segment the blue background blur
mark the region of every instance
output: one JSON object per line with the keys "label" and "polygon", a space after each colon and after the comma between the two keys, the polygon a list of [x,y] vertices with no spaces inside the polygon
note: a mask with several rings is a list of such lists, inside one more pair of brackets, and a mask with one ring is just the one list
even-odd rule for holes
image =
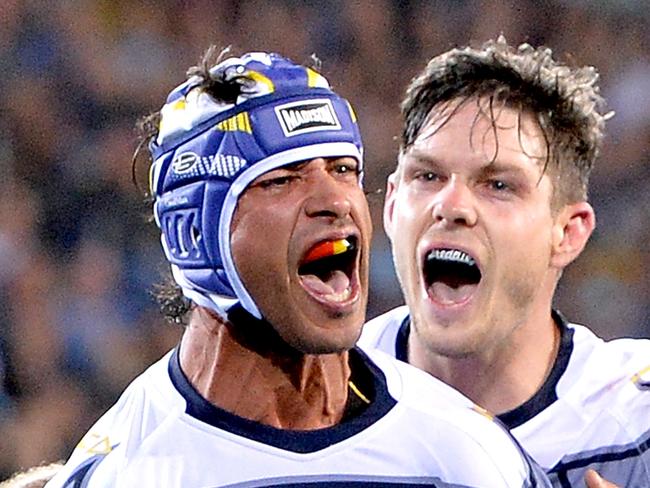
{"label": "blue background blur", "polygon": [[[111,404],[127,383],[177,341],[181,330],[163,322],[149,293],[165,268],[158,237],[139,192],[131,184],[130,158],[135,146],[135,118],[158,109],[170,89],[184,80],[186,68],[196,63],[209,43],[238,50],[273,50],[306,64],[313,52],[323,60],[322,70],[338,91],[354,102],[366,144],[368,190],[380,189],[394,166],[399,130],[398,106],[405,86],[430,57],[453,46],[505,34],[512,43],[546,44],[565,60],[570,53],[578,64],[593,64],[601,71],[603,92],[617,115],[609,124],[606,148],[593,175],[591,197],[598,215],[598,228],[586,252],[565,274],[556,305],[572,320],[588,324],[604,337],[650,337],[650,300],[648,278],[650,254],[645,246],[650,240],[650,10],[645,0],[520,0],[502,3],[489,0],[401,1],[376,0],[340,1],[74,0],[1,0],[0,13],[0,307],[3,319],[0,329],[0,478],[20,468],[65,457],[92,422]],[[380,217],[383,196],[370,196],[375,228],[370,317],[402,303]]]}

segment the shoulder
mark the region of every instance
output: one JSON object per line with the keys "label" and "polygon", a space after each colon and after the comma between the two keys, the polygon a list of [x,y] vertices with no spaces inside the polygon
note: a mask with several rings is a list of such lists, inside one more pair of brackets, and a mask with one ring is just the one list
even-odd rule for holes
{"label": "shoulder", "polygon": [[366,353],[384,373],[391,393],[397,401],[395,409],[399,412],[400,432],[406,437],[412,436],[426,439],[426,448],[429,456],[460,478],[464,469],[469,465],[484,477],[481,486],[528,486],[524,483],[533,479],[545,486],[545,479],[540,479],[540,470],[521,449],[514,439],[497,419],[456,390],[419,369],[397,360],[379,350],[371,350]]}
{"label": "shoulder", "polygon": [[598,393],[607,394],[624,390],[635,391],[644,396],[650,397],[650,389],[644,387],[650,376],[650,339],[631,339],[625,338],[606,341],[597,336],[586,327],[576,324],[569,324],[568,328],[574,330],[573,349],[567,370],[558,384],[558,389],[560,393],[572,391],[577,395],[586,398]]}
{"label": "shoulder", "polygon": [[[166,414],[165,410],[174,411],[174,402],[182,410],[181,399],[174,396],[167,371],[167,367],[172,353],[170,352],[138,377],[128,386],[114,405],[95,423],[78,444],[65,464],[47,486],[47,488],[81,486],[95,487],[111,486],[122,459],[128,452],[135,449],[151,432]],[[92,474],[92,483],[87,483]]]}
{"label": "shoulder", "polygon": [[579,325],[571,324],[575,332],[574,339],[574,350],[566,373],[558,384],[558,393],[572,403],[585,414],[592,413],[601,418],[603,409],[627,425],[634,425],[638,416],[639,428],[645,431],[650,422],[646,415],[650,407],[650,340],[625,338],[606,341],[598,337],[585,327]]}
{"label": "shoulder", "polygon": [[557,399],[530,420],[513,430],[522,443],[543,466],[565,476],[581,477],[588,466],[597,467],[598,471],[621,486],[636,486],[634,476],[646,470],[650,421],[650,341],[646,339],[626,339],[604,340],[582,325],[567,324],[567,329],[572,335],[572,348],[567,366],[556,386]]}
{"label": "shoulder", "polygon": [[377,348],[395,356],[395,346],[396,338],[400,328],[409,314],[407,306],[400,306],[374,318],[366,323],[363,328],[361,336],[358,342],[359,346],[365,349],[372,348]]}

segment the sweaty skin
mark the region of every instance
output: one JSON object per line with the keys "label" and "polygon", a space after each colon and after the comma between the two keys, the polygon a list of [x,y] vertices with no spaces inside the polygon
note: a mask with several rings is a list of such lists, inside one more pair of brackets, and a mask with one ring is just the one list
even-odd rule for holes
{"label": "sweaty skin", "polygon": [[[559,334],[549,313],[550,304],[561,270],[581,252],[594,224],[593,211],[587,202],[568,204],[560,209],[552,208],[553,185],[551,175],[542,172],[545,150],[542,134],[531,115],[505,107],[499,109],[495,132],[477,100],[470,100],[458,107],[449,118],[432,116],[412,145],[401,155],[398,170],[389,180],[384,217],[386,230],[391,240],[396,269],[411,314],[413,331],[409,338],[409,362],[457,388],[478,404],[497,414],[508,411],[529,399],[543,383],[551,368],[558,349]],[[458,250],[472,257],[480,270],[481,281],[458,290],[439,282],[429,284],[422,266],[427,255],[435,249]]]}
{"label": "sweaty skin", "polygon": [[[223,322],[207,308],[197,308],[192,313],[192,319],[181,345],[181,364],[189,380],[203,396],[221,408],[245,418],[282,429],[302,430],[333,425],[340,422],[347,398],[347,381],[350,373],[347,360],[347,352],[325,355],[303,355],[291,350],[271,329],[257,330],[255,335],[238,333],[237,328]],[[218,373],[219,381],[214,380]]]}
{"label": "sweaty skin", "polygon": [[[360,186],[356,159],[345,158],[319,158],[266,173],[253,182],[241,196],[233,221],[231,241],[235,263],[246,287],[259,305],[265,320],[257,320],[246,314],[231,317],[231,324],[202,306],[195,308],[181,342],[180,357],[182,370],[200,394],[215,405],[239,416],[281,429],[308,430],[332,426],[342,419],[347,404],[350,372],[347,352],[357,341],[364,321],[368,290],[368,257],[372,226],[366,199]],[[340,269],[325,271],[320,275],[304,274],[303,266],[311,252],[324,242],[341,244],[352,238],[356,248]]]}

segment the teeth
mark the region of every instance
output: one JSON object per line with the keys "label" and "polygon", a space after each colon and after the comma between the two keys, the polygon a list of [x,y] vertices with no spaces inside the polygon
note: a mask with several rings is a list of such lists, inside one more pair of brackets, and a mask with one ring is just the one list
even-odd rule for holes
{"label": "teeth", "polygon": [[349,299],[351,295],[352,290],[351,287],[349,287],[343,291],[339,293],[334,293],[327,295],[327,299],[334,302],[343,302]]}
{"label": "teeth", "polygon": [[476,263],[474,259],[466,253],[462,251],[453,249],[435,249],[427,255],[427,260],[431,260],[434,259],[444,261],[454,262],[458,262],[466,264],[473,267]]}

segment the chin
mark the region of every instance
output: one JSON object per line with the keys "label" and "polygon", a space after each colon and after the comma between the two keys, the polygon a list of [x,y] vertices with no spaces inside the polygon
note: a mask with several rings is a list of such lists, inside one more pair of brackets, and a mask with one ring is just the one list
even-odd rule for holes
{"label": "chin", "polygon": [[429,332],[424,340],[427,349],[436,355],[453,359],[462,359],[478,355],[484,349],[484,345],[481,340],[477,340],[477,336],[466,331],[459,333],[450,333],[450,331],[442,331],[438,330]]}
{"label": "chin", "polygon": [[325,330],[323,334],[307,337],[300,337],[288,342],[293,347],[304,354],[333,354],[346,352],[354,347],[360,334],[360,329],[346,331],[338,331],[334,332],[330,330]]}

